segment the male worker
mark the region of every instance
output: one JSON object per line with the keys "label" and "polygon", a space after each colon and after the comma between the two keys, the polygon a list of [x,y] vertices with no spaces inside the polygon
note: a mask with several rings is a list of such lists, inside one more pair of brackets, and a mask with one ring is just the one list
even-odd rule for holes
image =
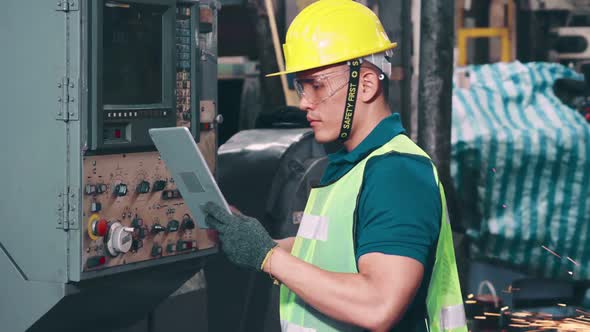
{"label": "male worker", "polygon": [[240,265],[261,270],[282,283],[280,294],[280,314],[282,330],[290,332],[359,331],[467,331],[455,263],[451,231],[446,218],[446,202],[435,169],[427,155],[405,135],[398,114],[392,115],[384,93],[390,72],[389,53],[397,44],[391,43],[376,15],[365,6],[350,0],[320,0],[304,9],[294,20],[288,31],[284,48],[287,70],[283,73],[296,73],[295,86],[301,98],[300,107],[306,114],[319,144],[341,139],[345,148],[329,157],[329,164],[319,186],[312,190],[296,237],[274,241],[257,220],[237,213],[230,215],[211,202],[204,206],[208,224],[219,231],[222,249],[230,260]]}

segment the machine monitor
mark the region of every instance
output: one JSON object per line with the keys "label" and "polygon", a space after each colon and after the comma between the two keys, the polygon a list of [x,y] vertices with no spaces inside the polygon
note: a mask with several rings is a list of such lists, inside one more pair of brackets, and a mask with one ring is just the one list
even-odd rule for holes
{"label": "machine monitor", "polygon": [[111,2],[107,2],[103,11],[103,78],[102,82],[103,96],[103,105],[108,108],[116,108],[116,105],[124,106],[129,105],[155,105],[164,103],[163,92],[162,57],[163,49],[162,18],[166,10],[166,6],[147,4],[122,4]]}
{"label": "machine monitor", "polygon": [[196,42],[190,29],[190,18],[184,18],[183,6],[170,6],[166,1],[148,0],[139,1],[91,1],[91,16],[89,59],[90,72],[89,85],[89,101],[91,112],[89,119],[88,151],[100,153],[147,150],[154,150],[153,143],[148,134],[148,129],[184,125],[189,126],[194,137],[198,137],[196,128],[199,126],[191,116],[195,109],[198,98],[193,80],[197,70],[196,56],[190,51],[196,49]]}

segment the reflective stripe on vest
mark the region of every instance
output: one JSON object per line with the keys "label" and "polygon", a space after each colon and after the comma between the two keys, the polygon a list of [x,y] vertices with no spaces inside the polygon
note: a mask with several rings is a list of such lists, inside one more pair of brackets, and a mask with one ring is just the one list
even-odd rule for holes
{"label": "reflective stripe on vest", "polygon": [[443,307],[441,313],[441,318],[440,322],[442,330],[449,330],[456,329],[461,327],[466,326],[466,319],[464,307],[462,303],[456,305],[447,307]]}
{"label": "reflective stripe on vest", "polygon": [[328,241],[328,234],[329,218],[325,216],[321,216],[306,214],[304,214],[302,219],[297,233],[297,237],[313,240]]}
{"label": "reflective stripe on vest", "polygon": [[[357,201],[361,190],[365,167],[368,160],[373,157],[393,152],[429,157],[405,135],[397,136],[362,160],[346,174],[335,182],[328,185],[314,188],[310,193],[300,228],[294,242],[291,254],[305,261],[328,271],[348,273],[358,273],[356,263],[353,236]],[[443,186],[439,184],[442,208],[441,227],[439,235],[435,261],[427,294],[427,306],[429,321],[429,331],[434,332],[450,331],[455,332],[466,332],[467,330],[453,247],[452,234],[447,218],[446,204]],[[280,309],[282,332],[320,332],[363,331],[360,328],[334,320],[311,307],[295,294],[283,285],[280,291]],[[437,169],[433,166],[434,177],[438,184]]]}
{"label": "reflective stripe on vest", "polygon": [[308,328],[297,325],[283,320],[281,320],[281,328],[282,332],[316,332],[316,330],[312,328]]}

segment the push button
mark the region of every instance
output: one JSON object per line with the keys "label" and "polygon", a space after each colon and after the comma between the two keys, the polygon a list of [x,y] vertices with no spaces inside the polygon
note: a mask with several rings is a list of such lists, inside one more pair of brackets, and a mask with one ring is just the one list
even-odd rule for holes
{"label": "push button", "polygon": [[103,256],[92,256],[94,257],[89,257],[86,264],[87,268],[92,268],[103,265],[106,263],[106,258]]}

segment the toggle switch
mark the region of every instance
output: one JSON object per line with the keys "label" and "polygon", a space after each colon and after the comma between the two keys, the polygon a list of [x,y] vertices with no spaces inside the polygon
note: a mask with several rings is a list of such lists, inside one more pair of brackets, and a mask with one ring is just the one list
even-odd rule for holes
{"label": "toggle switch", "polygon": [[163,180],[158,180],[156,181],[155,181],[153,186],[152,191],[156,192],[157,191],[161,191],[166,187],[167,183],[167,181]]}
{"label": "toggle switch", "polygon": [[148,193],[150,190],[150,183],[146,181],[143,181],[139,183],[136,188],[136,192],[140,194]]}
{"label": "toggle switch", "polygon": [[132,242],[131,250],[136,251],[137,251],[143,247],[143,241],[140,239],[134,239]]}
{"label": "toggle switch", "polygon": [[193,220],[188,215],[184,215],[183,218],[182,225],[181,223],[181,228],[185,230],[190,230],[195,228],[195,224]]}
{"label": "toggle switch", "polygon": [[159,224],[154,224],[151,229],[151,233],[153,234],[157,234],[161,232],[166,231],[166,228]]}
{"label": "toggle switch", "polygon": [[85,194],[88,195],[92,195],[96,193],[97,191],[97,189],[95,185],[87,184],[85,187]]}
{"label": "toggle switch", "polygon": [[96,187],[96,192],[97,194],[101,194],[105,192],[106,192],[107,188],[106,184],[97,184]]}
{"label": "toggle switch", "polygon": [[142,219],[137,216],[135,216],[135,217],[132,221],[131,225],[135,228],[139,228],[139,227],[143,226],[143,219]]}
{"label": "toggle switch", "polygon": [[178,199],[182,197],[179,190],[175,189],[173,190],[164,190],[162,193],[162,199],[165,200]]}
{"label": "toggle switch", "polygon": [[196,241],[188,241],[178,240],[176,246],[176,251],[184,251],[194,249],[196,249]]}
{"label": "toggle switch", "polygon": [[128,189],[126,184],[121,183],[116,185],[114,191],[114,195],[119,197],[126,196]]}
{"label": "toggle switch", "polygon": [[146,236],[147,227],[143,226],[142,227],[136,228],[134,229],[136,230],[135,233],[137,238],[140,239],[144,239]]}
{"label": "toggle switch", "polygon": [[179,222],[176,220],[170,220],[167,225],[166,230],[166,231],[170,233],[170,232],[174,232],[178,231],[179,227]]}
{"label": "toggle switch", "polygon": [[167,253],[174,253],[175,251],[175,244],[171,243],[167,245],[166,249]]}
{"label": "toggle switch", "polygon": [[91,212],[99,212],[102,208],[102,206],[100,202],[92,202],[91,205],[91,209],[90,207]]}
{"label": "toggle switch", "polygon": [[162,247],[158,245],[154,245],[152,248],[151,252],[151,256],[153,257],[157,257],[161,255],[162,255]]}

